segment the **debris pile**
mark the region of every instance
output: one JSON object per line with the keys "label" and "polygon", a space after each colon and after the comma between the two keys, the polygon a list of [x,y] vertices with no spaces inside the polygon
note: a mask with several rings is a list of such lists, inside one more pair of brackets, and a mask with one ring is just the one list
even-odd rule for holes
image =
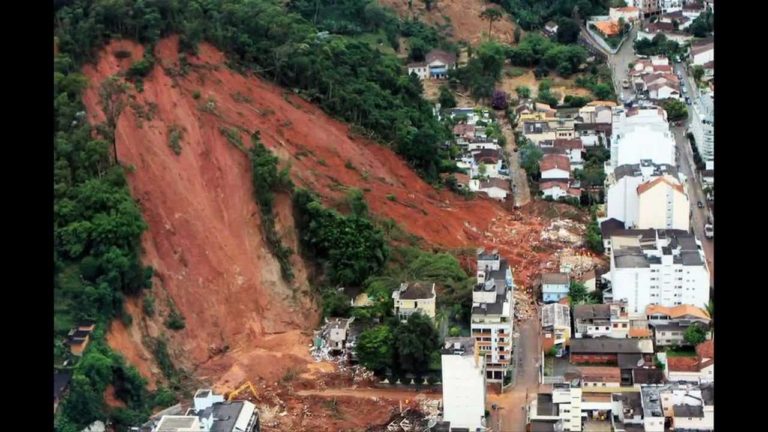
{"label": "debris pile", "polygon": [[546,229],[541,232],[540,239],[543,240],[556,241],[570,244],[576,246],[583,243],[583,234],[585,227],[581,224],[568,219],[554,219]]}

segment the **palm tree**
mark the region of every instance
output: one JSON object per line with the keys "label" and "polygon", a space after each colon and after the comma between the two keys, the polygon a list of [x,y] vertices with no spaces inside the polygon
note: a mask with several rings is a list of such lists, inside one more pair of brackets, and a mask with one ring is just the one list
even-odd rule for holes
{"label": "palm tree", "polygon": [[488,8],[482,12],[479,16],[482,19],[489,21],[489,37],[491,37],[492,25],[495,21],[499,21],[502,17],[502,13],[498,9],[492,8]]}
{"label": "palm tree", "polygon": [[704,307],[710,318],[710,327],[713,333],[714,331],[714,301],[710,300]]}

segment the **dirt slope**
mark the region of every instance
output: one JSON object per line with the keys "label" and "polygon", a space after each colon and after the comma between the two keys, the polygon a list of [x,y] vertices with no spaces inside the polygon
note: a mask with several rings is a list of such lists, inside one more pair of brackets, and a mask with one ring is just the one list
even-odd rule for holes
{"label": "dirt slope", "polygon": [[[180,75],[176,38],[167,39],[157,45],[155,57],[162,60],[144,80],[142,93],[131,91],[131,102],[119,119],[116,135],[118,154],[123,164],[134,168],[128,177],[133,196],[138,199],[149,228],[143,239],[144,261],[157,269],[153,289],[159,313],[148,319],[136,302],[129,309],[135,320],[130,330],[118,324],[112,326],[108,340],[146,375],[158,376],[158,370],[141,340],[169,333],[171,354],[175,361],[196,377],[225,391],[247,379],[273,384],[292,369],[305,373],[313,361],[306,349],[320,316],[310,294],[306,271],[299,259],[294,259],[295,282],[287,285],[280,276],[279,266],[266,247],[260,231],[260,214],[254,202],[247,156],[221,134],[220,127],[239,128],[244,145],[249,145],[249,131],[260,130],[263,142],[285,162],[290,162],[293,179],[298,185],[316,190],[331,206],[345,195],[345,185],[363,189],[373,214],[393,219],[407,231],[440,248],[473,248],[479,245],[498,247],[511,262],[518,284],[528,284],[561,245],[539,245],[539,235],[558,212],[549,204],[546,212],[535,206],[514,212],[486,199],[467,201],[425,184],[398,156],[383,146],[350,135],[349,127],[295,96],[256,77],[245,77],[226,68],[223,54],[210,46],[202,44],[198,57],[189,57],[188,73]],[[102,51],[98,64],[84,68],[91,84],[84,97],[92,123],[102,122],[97,86],[107,77],[125,69],[142,56],[142,47],[127,41],[115,41]],[[277,197],[278,227],[286,240],[295,250],[296,242],[288,197]],[[177,332],[167,331],[162,324],[170,300],[186,319],[186,328]],[[168,130],[174,125],[184,130],[179,156],[169,147]],[[120,49],[132,52],[132,58],[118,61],[113,54]]]}
{"label": "dirt slope", "polygon": [[[380,4],[392,8],[403,18],[416,16],[421,20],[438,28],[446,25],[450,25],[452,39],[458,41],[463,40],[475,45],[488,35],[489,23],[478,16],[488,7],[501,8],[482,0],[437,0],[431,10],[427,12],[425,4],[422,0],[413,0],[411,9],[408,8],[408,0],[379,0]],[[514,31],[515,25],[508,13],[504,12],[504,17],[493,24],[492,35],[495,40],[506,43],[514,43]]]}

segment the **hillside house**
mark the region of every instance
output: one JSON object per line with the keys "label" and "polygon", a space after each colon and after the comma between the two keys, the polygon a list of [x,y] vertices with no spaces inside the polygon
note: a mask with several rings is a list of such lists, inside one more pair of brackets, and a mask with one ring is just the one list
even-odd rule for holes
{"label": "hillside house", "polygon": [[66,342],[70,347],[71,354],[77,356],[82,356],[82,355],[90,341],[90,336],[95,328],[95,324],[91,322],[82,322],[76,327],[70,330],[67,336]]}
{"label": "hillside house", "polygon": [[633,22],[638,20],[641,18],[641,14],[640,10],[636,7],[630,6],[624,7],[613,7],[609,8],[609,16],[611,20],[618,21],[621,17],[627,22]]}
{"label": "hillside house", "polygon": [[398,289],[391,294],[394,301],[394,315],[404,322],[414,313],[418,312],[432,319],[435,317],[436,295],[434,282],[403,282]]}
{"label": "hillside house", "polygon": [[692,64],[695,65],[704,65],[710,62],[714,62],[714,43],[715,42],[711,41],[703,44],[692,44],[690,48],[690,53],[689,57]]}
{"label": "hillside house", "polygon": [[578,184],[567,179],[553,179],[551,180],[544,180],[539,183],[539,190],[544,198],[551,198],[554,200],[558,200],[565,197],[576,198],[580,198],[582,190],[574,185]]}
{"label": "hillside house", "polygon": [[442,50],[435,49],[426,54],[425,61],[421,62],[408,63],[408,73],[417,75],[421,80],[428,79],[444,79],[448,77],[448,70],[456,68],[456,55]]}
{"label": "hillside house", "polygon": [[618,356],[621,354],[639,354],[645,362],[651,362],[653,357],[654,350],[652,341],[648,339],[622,339],[600,338],[589,338],[587,339],[571,339],[570,346],[570,361],[572,364],[585,363],[591,363],[618,364]]}
{"label": "hillside house", "polygon": [[489,198],[500,201],[505,201],[510,192],[510,181],[498,178],[491,178],[486,180],[479,180],[475,179],[469,181],[469,190],[475,192],[481,192],[486,194]]}

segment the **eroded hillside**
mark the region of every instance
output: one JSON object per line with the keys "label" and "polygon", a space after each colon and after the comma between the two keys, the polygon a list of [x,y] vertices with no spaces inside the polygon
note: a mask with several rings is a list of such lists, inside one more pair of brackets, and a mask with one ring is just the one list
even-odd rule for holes
{"label": "eroded hillside", "polygon": [[[418,177],[397,155],[384,146],[355,136],[347,125],[333,119],[299,97],[254,76],[245,76],[228,68],[223,54],[209,45],[201,44],[198,56],[179,58],[176,38],[166,39],[156,45],[157,64],[143,81],[143,92],[131,90],[129,100],[117,123],[116,142],[119,159],[129,170],[128,178],[133,196],[138,200],[149,228],[143,236],[144,262],[156,269],[153,291],[160,313],[147,318],[136,301],[129,302],[128,311],[135,317],[132,328],[114,322],[107,340],[146,376],[160,376],[145,340],[169,334],[172,359],[201,381],[215,383],[218,390],[227,390],[247,379],[275,384],[288,370],[303,371],[311,379],[334,370],[316,366],[306,349],[319,318],[305,267],[295,254],[292,259],[296,278],[290,285],[281,278],[280,267],[262,238],[259,212],[254,200],[248,159],[242,149],[249,146],[249,135],[258,129],[265,145],[287,165],[296,185],[316,191],[331,207],[344,197],[349,186],[362,189],[371,210],[377,217],[394,219],[403,229],[437,248],[473,248],[479,245],[497,247],[513,266],[517,283],[527,286],[544,265],[554,266],[553,255],[568,243],[540,239],[553,217],[579,216],[567,206],[535,206],[517,211],[485,199],[465,200],[449,192],[436,190]],[[84,97],[93,124],[103,121],[98,88],[105,79],[125,70],[143,56],[143,48],[133,42],[114,41],[101,51],[97,65],[84,68],[90,82]],[[289,246],[298,250],[289,197],[279,196],[276,204],[278,229]],[[162,322],[170,307],[176,307],[186,319],[186,328],[176,332],[165,329]],[[118,59],[118,51],[130,52],[130,58]],[[174,151],[170,134],[180,135]]]}

